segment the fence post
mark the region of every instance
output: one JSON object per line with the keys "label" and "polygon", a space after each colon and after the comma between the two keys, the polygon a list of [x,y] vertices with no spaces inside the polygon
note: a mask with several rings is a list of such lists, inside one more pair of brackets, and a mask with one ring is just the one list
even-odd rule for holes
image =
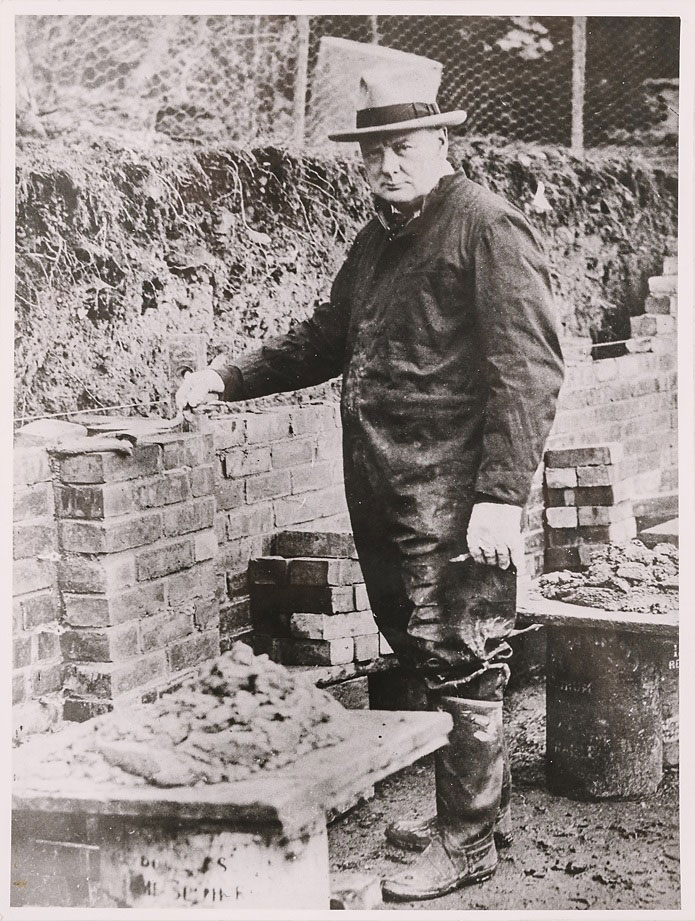
{"label": "fence post", "polygon": [[296,16],[298,48],[297,46],[297,62],[294,87],[294,125],[293,140],[295,145],[303,147],[305,132],[305,115],[308,80],[308,62],[310,27],[310,16]]}
{"label": "fence post", "polygon": [[573,19],[572,36],[572,103],[571,126],[571,148],[574,153],[582,154],[584,147],[584,108],[587,34],[586,36],[587,17],[576,15]]}
{"label": "fence post", "polygon": [[370,15],[369,17],[371,32],[371,44],[379,44],[380,40],[378,25],[378,15]]}

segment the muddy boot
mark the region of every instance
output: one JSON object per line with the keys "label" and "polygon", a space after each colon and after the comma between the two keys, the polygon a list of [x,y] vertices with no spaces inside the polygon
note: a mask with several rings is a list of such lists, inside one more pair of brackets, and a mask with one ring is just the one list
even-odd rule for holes
{"label": "muddy boot", "polygon": [[448,745],[438,751],[435,756],[437,808],[438,818],[436,833],[414,863],[398,874],[382,881],[382,890],[385,900],[404,901],[437,898],[460,887],[487,879],[495,872],[497,861],[493,830],[500,804],[503,775],[503,749],[502,702],[443,697],[438,705],[452,715],[454,724]]}
{"label": "muddy boot", "polygon": [[[407,850],[422,851],[429,845],[438,828],[437,814],[433,814],[423,819],[415,820],[403,819],[390,824],[386,828],[384,834],[389,843]],[[514,838],[512,823],[511,802],[512,785],[510,765],[507,747],[505,740],[503,752],[503,774],[500,804],[493,831],[495,843],[498,850],[510,848]]]}

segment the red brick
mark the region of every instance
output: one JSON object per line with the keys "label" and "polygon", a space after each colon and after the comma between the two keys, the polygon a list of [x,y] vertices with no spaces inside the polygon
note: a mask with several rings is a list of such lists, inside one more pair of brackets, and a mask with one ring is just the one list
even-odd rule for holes
{"label": "red brick", "polygon": [[194,607],[194,621],[197,629],[203,631],[219,625],[219,603],[216,597],[208,597],[195,602]]}
{"label": "red brick", "polygon": [[215,503],[211,495],[203,498],[179,504],[163,510],[163,530],[164,536],[169,537],[210,528],[213,524],[215,512]]}
{"label": "red brick", "polygon": [[51,473],[47,451],[43,447],[23,448],[15,447],[13,453],[13,479],[15,485],[26,485],[50,481]]}
{"label": "red brick", "polygon": [[72,592],[111,592],[132,586],[136,583],[135,556],[134,551],[127,551],[111,555],[90,556],[83,554],[67,554],[57,565],[58,582],[63,591]]}
{"label": "red brick", "polygon": [[245,500],[245,485],[242,479],[231,480],[227,479],[217,479],[215,483],[214,494],[218,509],[230,509],[237,508],[244,505]]}
{"label": "red brick", "polygon": [[573,547],[546,548],[545,553],[545,571],[552,571],[568,569],[571,570],[577,570],[589,564],[591,552],[596,550],[589,545],[582,545]]}
{"label": "red brick", "polygon": [[61,647],[65,661],[118,662],[136,655],[139,651],[138,622],[129,622],[121,625],[99,629],[80,628],[66,630],[61,636]]}
{"label": "red brick", "polygon": [[268,503],[263,503],[237,509],[230,511],[227,520],[226,533],[229,540],[242,537],[247,537],[273,531],[273,512],[272,505]]}
{"label": "red brick", "polygon": [[187,471],[173,470],[151,479],[142,480],[134,485],[137,507],[143,509],[157,507],[185,501],[191,497],[189,478]]}
{"label": "red brick", "polygon": [[232,478],[268,472],[271,468],[271,455],[269,446],[253,446],[246,448],[234,448],[227,451],[223,454],[224,476],[228,478]]}
{"label": "red brick", "polygon": [[215,467],[211,464],[193,467],[190,472],[191,492],[194,497],[208,496],[212,496],[215,490]]}
{"label": "red brick", "polygon": [[246,438],[246,416],[241,414],[228,419],[216,420],[210,420],[209,425],[214,443],[214,448],[218,451],[245,444]]}
{"label": "red brick", "polygon": [[261,500],[289,495],[291,491],[290,473],[286,470],[279,470],[246,478],[246,500],[250,504]]}
{"label": "red brick", "polygon": [[290,423],[290,415],[288,410],[274,411],[248,414],[246,428],[248,444],[266,443],[272,441],[278,441],[286,438],[291,434]]}
{"label": "red brick", "polygon": [[605,444],[548,450],[545,454],[545,462],[548,467],[554,468],[577,467],[613,464],[619,463],[623,458],[623,450],[620,442],[619,443]]}
{"label": "red brick", "polygon": [[354,611],[342,614],[298,613],[291,614],[290,621],[290,632],[292,636],[302,639],[319,640],[328,640],[340,638],[372,635],[378,632],[376,624],[370,611]]}
{"label": "red brick", "polygon": [[250,601],[250,618],[253,629],[255,633],[278,637],[285,637],[289,638],[291,635],[291,615],[289,611],[277,609],[261,610],[255,609]]}
{"label": "red brick", "polygon": [[110,594],[76,594],[64,592],[63,597],[66,624],[78,627],[94,627],[115,625],[154,614],[165,607],[165,582],[155,582],[139,585],[133,589]]}
{"label": "red brick", "polygon": [[141,512],[133,515],[100,521],[63,520],[59,522],[59,540],[61,548],[67,551],[86,553],[113,553],[153,543],[162,535],[162,521],[161,512]]}
{"label": "red brick", "polygon": [[303,406],[292,410],[292,430],[296,436],[311,433],[322,433],[337,428],[337,404],[329,403],[317,403]]}
{"label": "red brick", "polygon": [[44,519],[37,521],[27,521],[16,524],[13,529],[13,559],[24,559],[50,553],[56,549],[56,534],[54,523]]}
{"label": "red brick", "polygon": [[184,442],[184,438],[190,437],[179,433],[162,434],[158,435],[147,436],[143,441],[159,444],[162,450],[162,466],[164,470],[171,470],[186,466],[186,452]]}
{"label": "red brick", "polygon": [[167,611],[167,612],[147,618],[140,623],[140,632],[142,652],[148,653],[156,649],[163,648],[180,639],[194,632],[193,614],[185,611],[177,612]]}
{"label": "red brick", "polygon": [[61,690],[63,686],[64,670],[64,666],[63,662],[56,662],[52,663],[40,664],[31,668],[30,675],[30,683],[31,695],[35,697]]}
{"label": "red brick", "polygon": [[548,527],[553,528],[576,528],[578,524],[578,515],[576,507],[551,507],[546,510],[545,516]]}
{"label": "red brick", "polygon": [[167,650],[167,656],[171,670],[175,672],[198,664],[206,660],[214,658],[219,655],[219,631],[215,629],[210,631],[195,634],[171,645]]}
{"label": "red brick", "polygon": [[286,583],[288,578],[288,562],[285,558],[279,556],[263,557],[249,560],[248,577],[249,582],[256,584],[272,584],[281,585]]}
{"label": "red brick", "polygon": [[286,528],[290,525],[311,521],[341,513],[346,510],[345,494],[342,486],[335,486],[330,488],[307,493],[297,496],[285,497],[274,501],[275,524],[279,528]]}
{"label": "red brick", "polygon": [[256,535],[247,537],[230,540],[218,548],[216,559],[217,564],[220,571],[231,572],[237,572],[241,569],[246,569],[249,559],[268,554],[272,543],[272,537],[268,535]]}
{"label": "red brick", "polygon": [[[20,633],[25,628],[24,621],[24,616],[22,604],[20,600],[15,598],[12,602],[12,635],[14,636]],[[47,592],[40,595],[34,596],[39,598],[50,597]]]}
{"label": "red brick", "polygon": [[309,491],[329,487],[334,484],[333,477],[332,464],[329,462],[324,462],[291,469],[291,488],[292,494],[300,494]]}
{"label": "red brick", "polygon": [[12,643],[13,649],[13,668],[22,668],[31,664],[32,660],[31,650],[32,644],[32,640],[31,635],[21,635],[14,638]]}
{"label": "red brick", "polygon": [[195,561],[195,546],[192,538],[173,542],[162,543],[150,549],[139,551],[136,555],[136,569],[138,582],[161,577],[193,565]]}
{"label": "red brick", "polygon": [[12,674],[12,706],[16,705],[25,701],[27,697],[27,672],[24,671]]}
{"label": "red brick", "polygon": [[37,634],[37,646],[38,660],[43,661],[60,657],[61,653],[61,646],[60,637],[57,632],[47,631],[42,631]]}
{"label": "red brick", "polygon": [[54,587],[56,570],[55,564],[49,560],[27,559],[25,560],[18,560],[13,563],[12,572],[13,595],[16,596]]}
{"label": "red brick", "polygon": [[297,466],[303,464],[311,464],[314,460],[314,439],[309,437],[303,438],[291,438],[271,445],[271,460],[273,469],[279,469]]}
{"label": "red brick", "polygon": [[286,665],[332,665],[345,664],[353,661],[354,655],[354,641],[351,637],[328,641],[280,640],[279,650],[282,663]]}
{"label": "red brick", "polygon": [[296,585],[287,588],[293,611],[313,613],[340,613],[355,610],[355,604],[353,586],[327,587]]}
{"label": "red brick", "polygon": [[289,586],[266,583],[262,584],[249,584],[248,589],[252,614],[262,614],[268,612],[289,612],[293,610],[293,601]]}
{"label": "red brick", "polygon": [[363,583],[354,585],[355,606],[356,610],[361,611],[369,609],[369,600],[366,587]]}
{"label": "red brick", "polygon": [[307,557],[291,559],[288,564],[289,580],[293,584],[316,585],[351,585],[362,580],[362,573],[358,562],[352,559],[318,558]]}
{"label": "red brick", "polygon": [[[339,702],[345,709],[370,709],[369,692],[369,681],[368,676],[364,675],[326,687],[325,690]],[[332,882],[331,889],[331,901],[333,904],[334,893]],[[351,908],[355,906],[351,904]]]}
{"label": "red brick", "polygon": [[44,517],[52,517],[54,511],[52,485],[48,483],[39,483],[31,485],[13,487],[13,517],[14,521]]}
{"label": "red brick", "polygon": [[243,599],[227,605],[220,611],[220,632],[222,636],[233,636],[243,632],[247,632],[251,627],[251,617],[249,603],[248,599]]}
{"label": "red brick", "polygon": [[624,520],[626,518],[633,517],[633,508],[631,500],[628,500],[612,506],[583,506],[578,508],[578,525],[583,526],[607,525]]}
{"label": "red brick", "polygon": [[614,485],[624,478],[623,471],[620,466],[612,465],[596,465],[592,466],[583,466],[577,467],[578,487],[594,487]]}
{"label": "red brick", "polygon": [[393,655],[394,651],[385,636],[380,633],[379,636],[379,650],[380,656]]}
{"label": "red brick", "polygon": [[348,531],[342,531],[302,530],[285,530],[276,536],[276,552],[280,555],[286,557],[344,557],[357,558],[356,550],[352,533]]}
{"label": "red brick", "polygon": [[204,597],[213,593],[216,582],[215,566],[212,560],[194,564],[191,568],[170,575],[166,578],[165,582],[168,601],[171,607],[177,607],[188,602]]}
{"label": "red brick", "polygon": [[226,592],[227,596],[232,600],[237,599],[243,596],[248,596],[249,588],[248,574],[245,568],[235,572],[225,572]]}
{"label": "red brick", "polygon": [[195,467],[210,464],[214,459],[214,441],[212,433],[199,435],[189,435],[184,445],[186,453],[186,464],[190,467]]}
{"label": "red brick", "polygon": [[66,688],[76,696],[84,696],[102,699],[114,698],[165,676],[168,670],[165,650],[158,650],[147,655],[138,656],[132,661],[121,663],[76,663],[66,666]]}
{"label": "red brick", "polygon": [[105,715],[113,710],[113,705],[107,701],[90,701],[75,699],[66,699],[63,708],[63,719],[70,722],[83,722],[89,719]]}
{"label": "red brick", "polygon": [[135,446],[132,456],[125,456],[112,452],[71,456],[60,460],[59,469],[61,481],[65,483],[101,483],[134,479],[158,473],[162,468],[162,451],[158,445],[141,443]]}
{"label": "red brick", "polygon": [[216,535],[214,529],[199,532],[194,535],[194,551],[195,561],[198,562],[213,559],[216,555],[218,545]]}
{"label": "red brick", "polygon": [[564,468],[545,468],[545,483],[548,488],[556,489],[577,487],[577,476],[576,469],[572,467]]}
{"label": "red brick", "polygon": [[354,657],[356,662],[366,662],[378,658],[379,654],[379,639],[378,634],[373,634],[369,635],[359,635],[354,637]]}
{"label": "red brick", "polygon": [[130,482],[93,485],[59,485],[56,489],[56,513],[60,518],[101,519],[126,514],[136,510],[134,484]]}

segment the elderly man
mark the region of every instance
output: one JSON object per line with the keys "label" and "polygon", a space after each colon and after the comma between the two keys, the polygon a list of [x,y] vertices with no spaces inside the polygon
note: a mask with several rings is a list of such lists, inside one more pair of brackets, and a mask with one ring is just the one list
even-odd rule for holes
{"label": "elderly man", "polygon": [[424,823],[397,822],[386,832],[393,842],[422,851],[413,864],[381,884],[385,897],[397,900],[433,898],[493,875],[497,864],[496,845],[510,844],[510,782],[502,728],[502,698],[509,675],[507,637],[514,627],[516,569],[522,565],[520,518],[553,418],[563,371],[545,258],[522,212],[453,169],[448,162],[447,127],[463,123],[465,112],[440,113],[435,92],[408,74],[373,72],[362,77],[363,101],[354,129],[330,136],[335,141],[359,141],[377,213],[359,233],[332,285],[330,299],[307,320],[234,363],[219,355],[209,369],[188,376],[177,396],[179,406],[201,404],[212,391],[227,400],[241,400],[317,384],[341,374],[346,494],[356,543],[374,616],[405,670],[425,681],[434,705],[452,714],[453,728],[448,746],[436,755],[437,816]]}

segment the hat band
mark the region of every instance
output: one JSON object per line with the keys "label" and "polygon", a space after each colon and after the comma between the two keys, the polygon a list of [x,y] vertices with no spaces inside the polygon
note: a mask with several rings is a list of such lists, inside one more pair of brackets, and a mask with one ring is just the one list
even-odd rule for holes
{"label": "hat band", "polygon": [[356,129],[377,127],[429,116],[441,114],[438,105],[434,103],[414,102],[367,108],[358,111],[356,117]]}

